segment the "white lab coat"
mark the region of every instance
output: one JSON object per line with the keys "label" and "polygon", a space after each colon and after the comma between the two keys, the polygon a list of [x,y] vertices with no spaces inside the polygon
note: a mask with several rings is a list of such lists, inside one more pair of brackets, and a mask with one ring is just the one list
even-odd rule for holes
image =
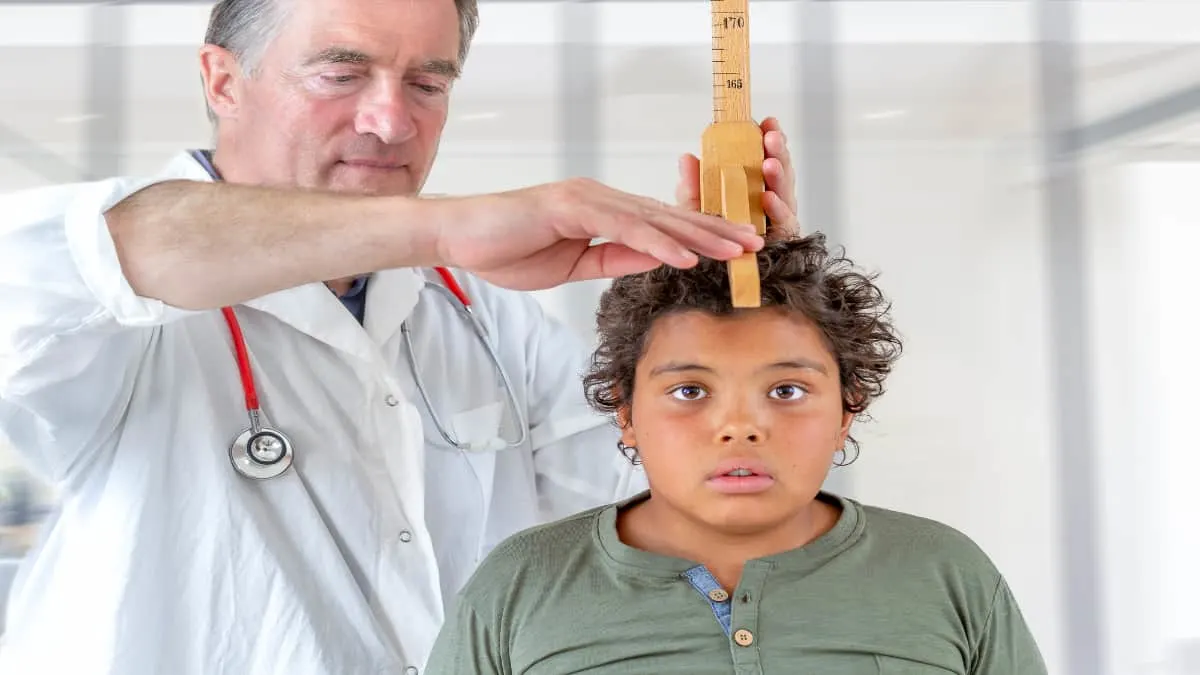
{"label": "white lab coat", "polygon": [[645,479],[616,451],[616,428],[585,406],[580,381],[586,349],[566,328],[543,314],[534,300],[456,273],[494,341],[532,426],[528,442],[518,450],[466,455],[446,447],[427,417],[405,358],[400,323],[409,317],[425,384],[443,419],[463,434],[494,437],[506,399],[486,353],[450,303],[422,285],[438,281],[434,273],[400,268],[375,274],[368,289],[365,325],[361,326],[322,283],[271,294],[237,307],[267,420],[290,436],[296,448],[294,468],[279,478],[255,482],[234,473],[228,458],[229,443],[248,423],[230,337],[220,311],[187,312],[136,295],[123,277],[102,212],[145,185],[171,178],[210,180],[195,160],[182,152],[158,177],[46,188],[0,198],[0,355],[0,431],[35,470],[62,490],[62,503],[15,581],[0,658],[0,673],[95,675],[335,675],[419,672],[444,617],[444,609],[483,553],[517,530],[643,489]]}

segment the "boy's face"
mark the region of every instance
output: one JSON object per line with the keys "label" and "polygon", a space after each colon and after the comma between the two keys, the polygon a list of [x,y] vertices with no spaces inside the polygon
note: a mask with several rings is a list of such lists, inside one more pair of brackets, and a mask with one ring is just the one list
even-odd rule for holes
{"label": "boy's face", "polygon": [[652,497],[687,518],[732,535],[748,535],[784,526],[805,512],[822,485],[836,452],[843,447],[854,415],[843,412],[838,368],[816,327],[800,314],[766,307],[722,318],[695,311],[665,316],[654,323],[636,370],[632,408],[622,412],[623,442],[638,449],[651,486]]}

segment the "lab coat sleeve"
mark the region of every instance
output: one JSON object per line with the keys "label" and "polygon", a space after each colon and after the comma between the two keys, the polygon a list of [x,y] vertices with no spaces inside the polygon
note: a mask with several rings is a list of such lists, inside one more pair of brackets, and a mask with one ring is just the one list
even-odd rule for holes
{"label": "lab coat sleeve", "polygon": [[90,183],[42,188],[0,196],[0,434],[41,478],[60,484],[90,465],[96,447],[115,430],[129,396],[136,370],[151,340],[154,327],[187,314],[155,300],[139,297],[123,275],[104,216],[109,207],[155,181],[118,178]]}
{"label": "lab coat sleeve", "polygon": [[531,431],[540,507],[545,518],[556,519],[621,499],[646,489],[644,473],[628,461],[617,449],[619,430],[611,419],[593,410],[586,402],[582,380],[590,355],[583,341],[565,324],[545,314],[534,298],[528,298],[531,313],[537,318],[528,343],[528,389]]}
{"label": "lab coat sleeve", "polygon": [[1047,669],[1037,644],[1026,623],[1014,597],[1003,577],[998,583],[989,616],[985,625],[985,629],[976,649],[970,675],[1010,675],[1016,673],[1023,675],[1046,675]]}

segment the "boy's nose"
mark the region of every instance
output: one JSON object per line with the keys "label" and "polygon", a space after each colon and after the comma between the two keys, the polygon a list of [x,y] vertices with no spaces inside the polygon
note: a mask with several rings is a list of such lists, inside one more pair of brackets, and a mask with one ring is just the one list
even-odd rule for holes
{"label": "boy's nose", "polygon": [[721,443],[727,444],[739,441],[743,441],[751,443],[759,443],[761,434],[755,429],[751,428],[727,428],[722,430],[720,438]]}
{"label": "boy's nose", "polygon": [[718,442],[723,445],[744,443],[751,444],[756,444],[764,442],[766,435],[766,429],[759,412],[752,405],[742,405],[733,406],[724,413],[722,423],[718,425]]}

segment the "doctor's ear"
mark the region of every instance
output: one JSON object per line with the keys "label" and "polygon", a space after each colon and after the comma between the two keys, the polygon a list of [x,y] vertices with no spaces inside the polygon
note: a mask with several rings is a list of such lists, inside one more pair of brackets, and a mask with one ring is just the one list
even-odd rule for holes
{"label": "doctor's ear", "polygon": [[201,47],[199,52],[203,90],[208,106],[218,118],[231,117],[236,115],[238,97],[237,84],[243,75],[236,58],[228,49],[214,45],[208,44]]}

